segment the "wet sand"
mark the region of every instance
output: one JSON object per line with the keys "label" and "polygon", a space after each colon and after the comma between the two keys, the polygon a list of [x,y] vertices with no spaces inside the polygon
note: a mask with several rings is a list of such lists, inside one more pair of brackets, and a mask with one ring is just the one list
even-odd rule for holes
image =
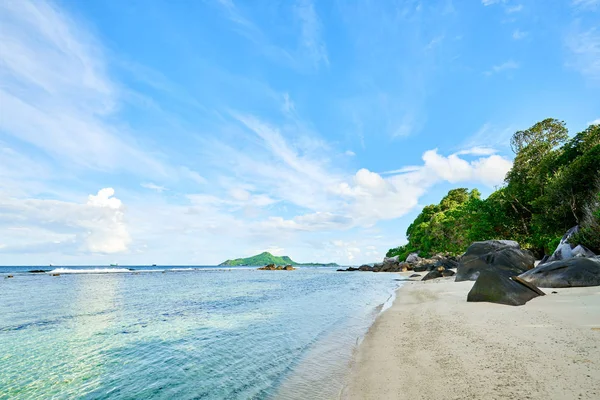
{"label": "wet sand", "polygon": [[398,291],[394,304],[378,318],[356,351],[347,386],[340,395],[345,399],[600,399],[600,287],[556,289],[541,289],[548,295],[533,299],[525,305],[517,307],[487,303],[466,303],[466,296],[474,282],[454,282],[452,277],[423,282],[406,282]]}

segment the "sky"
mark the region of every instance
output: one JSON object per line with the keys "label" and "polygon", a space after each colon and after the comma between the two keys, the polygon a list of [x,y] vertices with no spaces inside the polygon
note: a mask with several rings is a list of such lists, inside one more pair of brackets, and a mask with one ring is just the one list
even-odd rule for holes
{"label": "sky", "polygon": [[550,116],[565,121],[572,135],[600,120],[600,0],[341,1],[329,0],[252,1],[230,0],[167,1],[153,0],[5,0],[0,2],[0,265],[91,264],[132,264],[209,265],[266,251],[302,262],[333,262],[349,265],[380,261],[388,249],[406,243],[405,231],[424,205],[436,203],[453,187],[477,188],[486,196],[501,185],[514,157],[508,144],[512,134]]}

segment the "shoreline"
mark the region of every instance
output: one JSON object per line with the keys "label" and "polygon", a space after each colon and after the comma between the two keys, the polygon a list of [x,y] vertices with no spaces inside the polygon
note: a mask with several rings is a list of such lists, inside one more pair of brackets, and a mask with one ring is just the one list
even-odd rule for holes
{"label": "shoreline", "polygon": [[[425,281],[405,281],[396,291],[396,297],[391,307],[379,314],[354,351],[345,387],[341,390],[340,399],[461,399],[465,398],[516,399],[591,399],[600,398],[600,287],[553,289],[542,289],[547,295],[532,300],[524,306],[517,307],[488,303],[466,303],[466,296],[474,282],[455,282],[453,277]],[[399,273],[403,278],[410,273]]]}

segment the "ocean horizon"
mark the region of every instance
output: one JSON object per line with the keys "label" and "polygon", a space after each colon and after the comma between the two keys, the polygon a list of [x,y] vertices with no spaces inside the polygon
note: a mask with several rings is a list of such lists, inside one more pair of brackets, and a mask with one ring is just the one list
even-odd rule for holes
{"label": "ocean horizon", "polygon": [[[337,397],[345,384],[353,351],[381,310],[391,303],[399,283],[395,274],[341,273],[330,267],[300,267],[294,271],[259,271],[252,267],[194,266],[20,266],[0,268],[0,300],[5,311],[0,317],[0,398],[65,398],[124,399],[128,398],[179,399],[270,399],[327,399]],[[27,272],[33,270],[45,270],[41,273]]]}

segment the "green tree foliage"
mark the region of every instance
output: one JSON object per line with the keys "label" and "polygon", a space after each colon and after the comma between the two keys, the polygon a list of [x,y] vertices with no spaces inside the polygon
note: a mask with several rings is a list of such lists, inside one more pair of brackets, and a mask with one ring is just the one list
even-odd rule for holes
{"label": "green tree foliage", "polygon": [[516,240],[539,255],[551,252],[566,230],[575,225],[581,225],[580,233],[573,239],[600,254],[600,125],[592,125],[570,139],[564,122],[554,119],[546,119],[523,131],[516,132],[511,141],[511,148],[516,152],[513,166],[506,176],[505,185],[483,201],[478,191],[463,188],[451,190],[438,205],[427,205],[407,230],[408,244],[389,250],[388,256],[399,255],[402,260],[411,252],[418,252],[424,256],[439,252],[462,253],[472,241],[495,239],[509,239]]}

